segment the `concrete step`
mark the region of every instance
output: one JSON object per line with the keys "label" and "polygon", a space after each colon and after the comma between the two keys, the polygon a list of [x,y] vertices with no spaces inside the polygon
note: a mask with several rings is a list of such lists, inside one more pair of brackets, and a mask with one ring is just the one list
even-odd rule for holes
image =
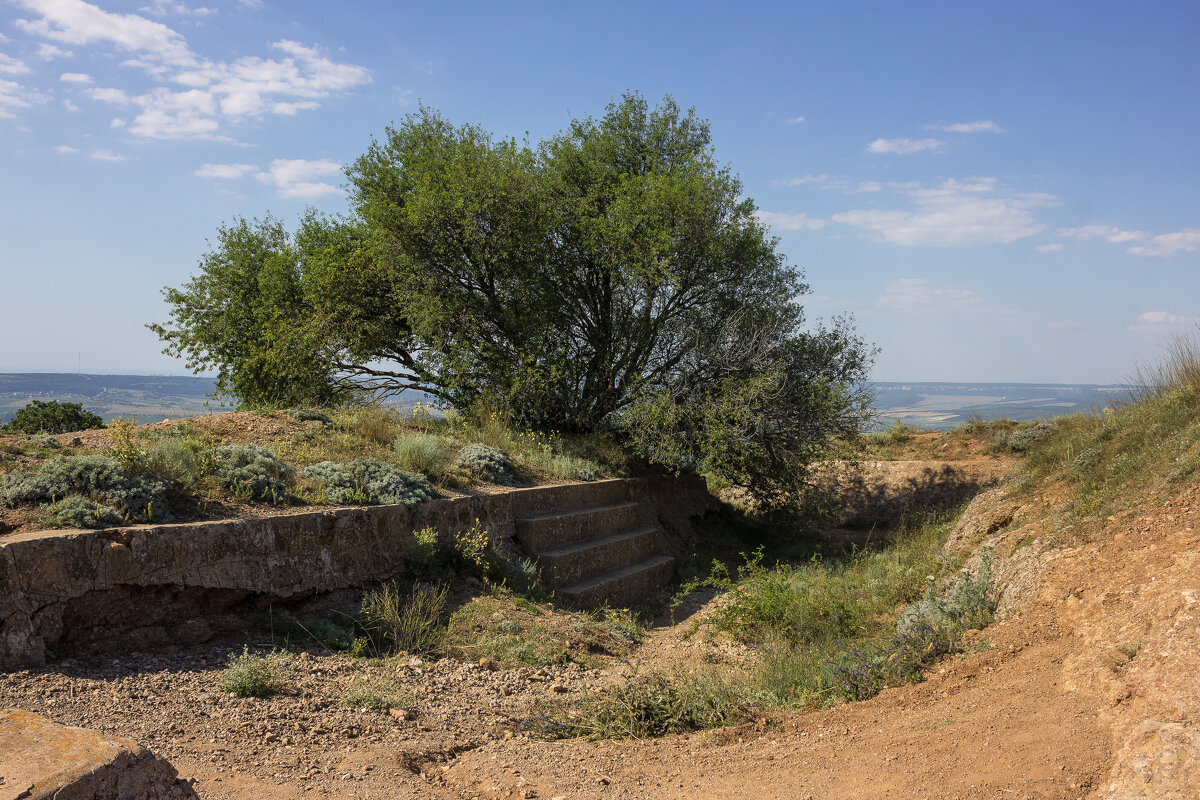
{"label": "concrete step", "polygon": [[644,526],[643,512],[639,504],[631,502],[621,502],[615,504],[538,514],[514,519],[517,538],[528,552],[537,554],[557,549],[576,543],[602,538]]}
{"label": "concrete step", "polygon": [[513,515],[518,518],[550,513],[563,508],[578,508],[593,506],[613,505],[627,500],[627,492],[626,481],[619,479],[606,480],[518,490],[509,495],[512,505]]}
{"label": "concrete step", "polygon": [[569,602],[577,607],[625,606],[649,596],[656,590],[670,582],[674,572],[675,558],[659,554],[632,565],[600,574],[559,589],[559,593]]}
{"label": "concrete step", "polygon": [[643,561],[657,552],[658,532],[656,528],[646,527],[630,532],[624,532],[539,553],[537,559],[545,579],[553,586],[563,586],[576,583],[590,576],[610,571]]}

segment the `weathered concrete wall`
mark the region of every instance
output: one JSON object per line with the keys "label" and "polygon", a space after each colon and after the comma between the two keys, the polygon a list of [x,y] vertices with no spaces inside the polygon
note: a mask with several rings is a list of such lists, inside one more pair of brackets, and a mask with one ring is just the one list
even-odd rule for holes
{"label": "weathered concrete wall", "polygon": [[[227,611],[248,597],[291,598],[366,586],[403,574],[414,531],[430,525],[446,536],[480,522],[504,553],[523,556],[514,539],[514,516],[559,508],[564,502],[586,504],[589,495],[610,482],[514,490],[497,494],[432,501],[413,511],[403,506],[360,507],[251,519],[117,528],[100,531],[40,531],[0,539],[0,668],[44,663],[47,645],[88,645],[119,633],[131,633],[133,644],[202,641],[221,629]],[[664,478],[620,482],[629,498],[640,500],[665,529],[664,551],[677,552],[696,540],[688,517],[705,514],[715,503],[696,478]]]}
{"label": "weathered concrete wall", "polygon": [[131,798],[150,800],[194,800],[196,794],[186,782],[178,780],[176,769],[134,742],[113,738],[90,730],[59,725],[40,715],[20,710],[0,709],[0,800],[125,800]]}

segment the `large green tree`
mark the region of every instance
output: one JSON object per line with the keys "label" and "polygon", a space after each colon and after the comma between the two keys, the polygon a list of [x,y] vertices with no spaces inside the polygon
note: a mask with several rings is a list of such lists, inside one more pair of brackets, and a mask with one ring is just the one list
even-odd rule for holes
{"label": "large green tree", "polygon": [[166,292],[172,320],[153,329],[196,370],[216,369],[220,388],[258,406],[331,402],[361,392],[426,391],[455,408],[499,408],[529,427],[575,432],[613,428],[644,454],[665,464],[700,466],[767,493],[786,492],[827,438],[856,429],[869,399],[860,388],[874,354],[843,320],[826,327],[807,326],[798,299],[809,290],[800,271],[787,263],[735,174],[715,160],[708,123],[668,98],[656,108],[632,93],[611,104],[601,119],[576,119],[561,133],[539,144],[495,139],[476,125],[454,125],[427,107],[393,127],[348,169],[350,209],[341,218],[308,213],[293,234],[272,219],[223,227],[192,282]]}

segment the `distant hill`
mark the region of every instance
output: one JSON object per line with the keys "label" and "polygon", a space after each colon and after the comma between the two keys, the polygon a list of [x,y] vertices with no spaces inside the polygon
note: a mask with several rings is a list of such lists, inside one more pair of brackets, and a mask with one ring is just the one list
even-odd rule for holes
{"label": "distant hill", "polygon": [[1027,420],[1096,410],[1121,403],[1129,387],[1118,385],[1032,384],[990,383],[886,383],[873,383],[876,393],[875,411],[879,414],[874,427],[887,427],[897,421],[927,429],[944,430],[956,427],[972,417]]}
{"label": "distant hill", "polygon": [[[1126,387],[1114,385],[971,383],[904,383],[882,382],[873,384],[877,394],[875,427],[887,427],[897,421],[927,429],[945,430],[958,426],[973,416],[989,419],[1002,417],[1025,420],[1093,410],[1121,402]],[[76,402],[107,419],[119,416],[148,422],[230,410],[210,397],[216,388],[212,378],[181,376],[97,375],[58,373],[0,374],[0,425],[31,400]],[[422,393],[408,393],[390,402],[406,406],[421,400],[428,403],[430,398]]]}
{"label": "distant hill", "polygon": [[22,373],[18,374],[0,374],[0,423],[7,421],[20,408],[34,400],[82,403],[85,408],[107,419],[118,417],[133,418],[142,423],[229,410],[227,406],[213,400],[211,396],[215,389],[213,379],[182,376],[98,375],[57,373]]}

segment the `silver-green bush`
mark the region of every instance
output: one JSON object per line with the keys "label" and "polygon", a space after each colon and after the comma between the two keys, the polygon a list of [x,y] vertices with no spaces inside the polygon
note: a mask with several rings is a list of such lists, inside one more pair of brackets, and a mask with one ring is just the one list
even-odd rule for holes
{"label": "silver-green bush", "polygon": [[460,451],[456,461],[456,467],[465,468],[477,477],[502,485],[516,485],[512,461],[501,451],[480,443],[474,443],[466,446]]}
{"label": "silver-green bush", "polygon": [[111,506],[123,512],[127,518],[140,521],[170,521],[171,516],[166,483],[150,477],[135,477],[126,472],[116,460],[106,455],[80,455],[68,457],[60,456],[44,463],[35,472],[15,471],[0,476],[0,502],[9,506],[53,502],[75,495]]}
{"label": "silver-green bush", "polygon": [[308,467],[301,473],[303,477],[321,485],[329,502],[345,504],[403,504],[411,507],[432,499],[437,496],[430,482],[423,476],[400,470],[386,463],[373,459],[360,459],[343,464],[326,461]]}
{"label": "silver-green bush", "polygon": [[213,473],[221,482],[222,486],[237,496],[277,503],[285,502],[287,496],[287,482],[295,471],[291,467],[277,459],[269,449],[256,445],[224,445],[214,449],[215,467]]}
{"label": "silver-green bush", "polygon": [[48,507],[59,526],[66,528],[96,529],[120,525],[123,521],[122,516],[113,508],[77,495],[73,495]]}

